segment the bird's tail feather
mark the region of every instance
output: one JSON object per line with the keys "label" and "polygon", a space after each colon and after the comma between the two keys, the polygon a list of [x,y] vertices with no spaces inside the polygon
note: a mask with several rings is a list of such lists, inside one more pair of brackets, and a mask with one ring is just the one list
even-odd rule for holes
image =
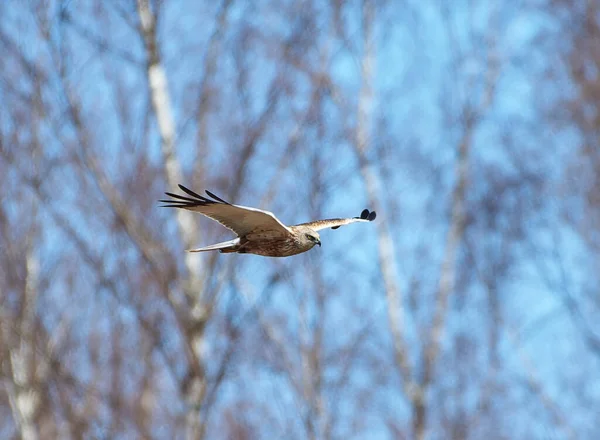
{"label": "bird's tail feather", "polygon": [[233,251],[233,248],[237,247],[240,243],[239,237],[235,239],[224,242],[218,243],[204,247],[195,249],[190,249],[186,252],[200,252],[216,250],[224,250],[229,249]]}

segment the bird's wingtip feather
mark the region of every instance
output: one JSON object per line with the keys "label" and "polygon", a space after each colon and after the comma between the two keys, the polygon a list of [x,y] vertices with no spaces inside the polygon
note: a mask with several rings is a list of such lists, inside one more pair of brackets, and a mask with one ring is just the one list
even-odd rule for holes
{"label": "bird's wingtip feather", "polygon": [[232,204],[228,202],[217,196],[213,193],[208,190],[205,190],[205,193],[210,197],[220,202],[225,204],[229,205]]}

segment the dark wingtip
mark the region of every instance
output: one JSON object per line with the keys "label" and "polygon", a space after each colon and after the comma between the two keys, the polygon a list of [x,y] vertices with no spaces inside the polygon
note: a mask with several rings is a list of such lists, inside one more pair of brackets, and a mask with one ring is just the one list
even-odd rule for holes
{"label": "dark wingtip", "polygon": [[339,225],[337,226],[331,227],[332,230],[338,229],[340,226]]}
{"label": "dark wingtip", "polygon": [[373,211],[369,213],[367,217],[367,220],[372,221],[376,218],[376,213],[377,212]]}
{"label": "dark wingtip", "polygon": [[179,189],[187,195],[181,195],[169,192],[165,192],[166,195],[172,198],[168,200],[160,200],[164,203],[168,203],[168,205],[161,205],[167,207],[191,208],[201,206],[208,206],[220,202],[226,204],[230,204],[209,191],[206,191],[206,194],[215,200],[211,200],[193,191],[181,184],[178,184]]}
{"label": "dark wingtip", "polygon": [[363,219],[367,219],[370,213],[368,209],[364,209],[361,213],[360,218]]}
{"label": "dark wingtip", "polygon": [[178,184],[178,187],[184,192],[190,196],[200,200],[207,200],[202,196],[191,190],[180,184]]}
{"label": "dark wingtip", "polygon": [[230,205],[230,203],[217,196],[213,193],[207,190],[205,190],[205,193],[210,197],[211,197],[216,200],[220,202],[225,204]]}

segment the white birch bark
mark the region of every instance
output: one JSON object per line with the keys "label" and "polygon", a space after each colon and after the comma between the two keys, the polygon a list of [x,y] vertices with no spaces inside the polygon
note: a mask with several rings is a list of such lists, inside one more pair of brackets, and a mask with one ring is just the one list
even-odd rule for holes
{"label": "white birch bark", "polygon": [[[367,160],[367,152],[370,143],[372,115],[374,103],[373,80],[374,76],[375,50],[373,25],[374,19],[374,6],[371,1],[365,0],[363,4],[363,56],[361,62],[361,75],[362,81],[358,103],[358,113],[355,145],[359,159],[360,169],[365,182],[369,202],[375,211],[383,213],[382,205],[379,197],[381,186],[379,177],[375,169]],[[404,324],[404,315],[400,288],[396,268],[396,253],[394,249],[394,242],[386,222],[385,215],[380,215],[375,223],[378,237],[378,247],[379,259],[388,305],[388,318],[394,346],[394,357],[406,386],[411,380],[410,366],[407,354],[407,349],[403,334]]]}
{"label": "white birch bark", "polygon": [[[175,125],[165,69],[162,65],[156,35],[156,19],[148,0],[136,0],[141,29],[147,53],[147,73],[153,109],[156,116],[160,134],[166,180],[169,187],[175,189],[182,180],[181,166],[176,157],[175,144]],[[182,256],[187,270],[184,288],[190,301],[189,322],[186,330],[187,346],[192,359],[189,373],[183,384],[189,409],[186,418],[187,431],[186,437],[191,439],[202,438],[205,430],[205,425],[202,420],[201,409],[207,387],[201,352],[204,335],[203,331],[208,312],[200,300],[202,283],[197,275],[200,271],[192,254],[186,253]],[[186,248],[190,248],[194,237],[194,224],[192,214],[184,210],[177,210],[176,214],[180,236]]]}

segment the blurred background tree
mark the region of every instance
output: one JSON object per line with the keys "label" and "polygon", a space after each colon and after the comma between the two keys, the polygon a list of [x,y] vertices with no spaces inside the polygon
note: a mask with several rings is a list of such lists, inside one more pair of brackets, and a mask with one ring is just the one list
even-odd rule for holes
{"label": "blurred background tree", "polygon": [[[376,439],[598,438],[600,398],[600,109],[600,4],[589,1],[544,0],[532,2],[455,1],[332,1],[50,0],[0,2],[0,231],[0,438]],[[200,216],[158,208],[156,200],[179,183],[213,191],[233,201],[274,211],[286,224],[322,217],[354,215],[366,206],[378,211],[373,227],[353,227],[323,233],[323,248],[282,260],[243,255],[185,254],[185,248],[220,241],[229,232]]]}

